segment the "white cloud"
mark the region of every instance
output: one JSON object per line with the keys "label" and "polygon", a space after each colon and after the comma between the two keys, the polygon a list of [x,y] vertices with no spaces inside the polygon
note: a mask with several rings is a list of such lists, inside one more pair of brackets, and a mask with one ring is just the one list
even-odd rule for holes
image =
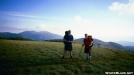
{"label": "white cloud", "polygon": [[83,20],[82,19],[78,14],[74,19],[75,23],[79,23]]}
{"label": "white cloud", "polygon": [[74,19],[74,26],[70,29],[73,30],[72,32],[76,38],[79,37],[77,38],[84,37],[85,32],[86,33],[93,36],[94,37],[99,39],[100,38],[104,37],[108,38],[113,37],[119,37],[132,36],[133,35],[133,31],[129,30],[127,30],[129,29],[123,26],[110,26],[109,28],[109,25],[103,25],[103,23],[98,24],[100,23],[94,24],[91,20],[87,19],[83,19],[81,16],[77,15]]}
{"label": "white cloud", "polygon": [[18,17],[30,18],[37,19],[42,19],[53,20],[66,21],[70,21],[70,19],[60,18],[59,18],[55,16],[56,17],[51,17],[39,16],[28,14],[27,14],[20,12],[0,12],[1,15],[6,15]]}
{"label": "white cloud", "polygon": [[109,8],[109,9],[114,11],[118,12],[119,15],[125,14],[134,15],[134,0],[128,0],[130,1],[126,4],[117,2],[112,3],[111,7],[110,5]]}
{"label": "white cloud", "polygon": [[92,34],[94,33],[94,28],[95,28],[92,21],[88,19],[84,19],[80,16],[78,15],[74,17],[73,21],[73,25],[70,29],[72,30],[72,35],[73,33],[75,37],[78,38],[84,37],[84,35],[85,33]]}
{"label": "white cloud", "polygon": [[76,24],[83,25],[92,25],[93,24],[90,20],[82,19],[78,14],[76,17],[75,15],[74,21]]}

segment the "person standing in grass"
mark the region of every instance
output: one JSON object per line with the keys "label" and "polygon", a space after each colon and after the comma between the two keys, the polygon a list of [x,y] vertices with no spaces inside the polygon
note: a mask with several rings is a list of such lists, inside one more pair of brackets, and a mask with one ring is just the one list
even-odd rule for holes
{"label": "person standing in grass", "polygon": [[65,35],[63,39],[65,46],[64,47],[64,51],[62,59],[63,58],[64,58],[67,51],[71,52],[70,53],[70,58],[72,58],[72,47],[73,39],[73,35],[71,35],[71,30],[68,31],[67,32],[66,30]]}
{"label": "person standing in grass", "polygon": [[88,54],[87,55],[87,61],[90,61],[91,57],[91,54],[90,56],[91,52],[91,48],[90,45],[91,47],[91,42],[92,42],[90,38],[88,38],[88,34],[85,34],[85,37],[83,41],[82,47],[85,46],[84,53]]}

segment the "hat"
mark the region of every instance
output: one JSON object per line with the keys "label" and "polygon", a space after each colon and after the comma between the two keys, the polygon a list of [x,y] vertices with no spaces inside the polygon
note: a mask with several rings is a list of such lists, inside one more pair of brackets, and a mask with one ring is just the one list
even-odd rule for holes
{"label": "hat", "polygon": [[91,38],[92,38],[92,35],[87,36]]}

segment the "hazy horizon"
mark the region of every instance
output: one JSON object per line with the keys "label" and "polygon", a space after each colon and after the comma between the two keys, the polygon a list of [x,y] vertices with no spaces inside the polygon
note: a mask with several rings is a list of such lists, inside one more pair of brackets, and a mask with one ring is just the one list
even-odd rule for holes
{"label": "hazy horizon", "polygon": [[63,36],[66,30],[71,30],[73,35],[74,35],[74,38],[80,38],[84,37],[85,32],[86,33],[93,36],[93,38],[96,38],[106,42],[111,41],[115,42],[116,41],[127,41],[134,42],[134,9],[134,0],[85,0],[0,0],[0,32],[8,32],[17,33],[25,31],[46,31],[57,34]]}
{"label": "hazy horizon", "polygon": [[[122,39],[119,38],[121,37],[115,37],[105,38],[107,37],[103,38],[98,38],[92,37],[95,39],[96,39],[106,42],[134,42],[134,41],[130,41],[133,40],[134,37],[130,37],[129,36],[129,40],[122,40],[128,38],[128,37],[122,37]],[[75,37],[76,36],[72,34],[74,36],[74,39],[77,39],[84,38],[84,36],[82,37],[78,37],[80,38]],[[18,33],[14,32],[9,32],[12,33],[16,33],[17,34],[22,32],[17,32]],[[63,35],[59,35],[61,34],[53,33],[61,36],[65,36]],[[43,32],[41,31],[35,31],[37,32]],[[30,31],[34,31],[35,30],[28,30]],[[3,31],[6,32],[8,31]],[[113,40],[108,40],[111,39]],[[25,31],[21,31],[23,32]],[[51,31],[50,33],[52,33]],[[120,39],[120,40],[119,41],[119,39]]]}

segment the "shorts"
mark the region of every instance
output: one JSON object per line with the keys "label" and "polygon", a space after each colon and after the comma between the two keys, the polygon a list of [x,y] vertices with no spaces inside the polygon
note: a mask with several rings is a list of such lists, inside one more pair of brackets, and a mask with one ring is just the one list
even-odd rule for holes
{"label": "shorts", "polygon": [[72,51],[72,45],[69,45],[65,44],[64,49],[64,50],[71,51]]}
{"label": "shorts", "polygon": [[87,47],[89,48],[85,48],[84,53],[91,53],[91,47]]}

